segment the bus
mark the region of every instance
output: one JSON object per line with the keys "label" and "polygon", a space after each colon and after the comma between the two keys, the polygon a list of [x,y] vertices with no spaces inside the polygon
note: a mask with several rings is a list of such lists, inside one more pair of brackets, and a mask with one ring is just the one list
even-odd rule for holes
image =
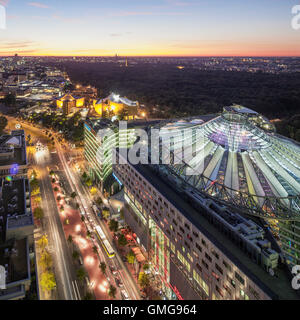
{"label": "bus", "polygon": [[95,228],[97,232],[97,234],[100,240],[102,241],[106,240],[106,237],[102,229],[98,224]]}
{"label": "bus", "polygon": [[115,256],[114,250],[112,248],[110,244],[107,239],[103,241],[102,244],[109,258],[111,258]]}

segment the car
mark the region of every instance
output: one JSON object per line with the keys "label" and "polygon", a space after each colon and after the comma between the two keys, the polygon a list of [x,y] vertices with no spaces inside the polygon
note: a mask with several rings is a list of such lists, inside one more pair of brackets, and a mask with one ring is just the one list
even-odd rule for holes
{"label": "car", "polygon": [[113,275],[117,275],[118,273],[115,267],[113,266],[111,266],[109,267],[111,272],[112,272]]}
{"label": "car", "polygon": [[121,295],[123,300],[130,300],[128,293],[127,294],[126,290],[122,289],[124,290],[121,290]]}
{"label": "car", "polygon": [[118,278],[115,278],[116,285],[119,287],[124,287],[124,286],[123,282]]}

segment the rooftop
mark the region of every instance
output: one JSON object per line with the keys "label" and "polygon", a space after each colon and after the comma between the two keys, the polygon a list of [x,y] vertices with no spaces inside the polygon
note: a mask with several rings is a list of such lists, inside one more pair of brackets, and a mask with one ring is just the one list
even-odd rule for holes
{"label": "rooftop", "polygon": [[118,103],[122,103],[130,107],[137,107],[139,105],[138,102],[139,101],[133,101],[129,99],[126,97],[121,97],[121,96],[114,93],[111,93],[109,96],[103,99],[101,99],[96,103],[98,104],[109,101]]}
{"label": "rooftop", "polygon": [[[224,112],[220,115],[210,119],[185,119],[163,122],[158,126],[160,130],[160,145],[159,151],[162,164],[160,168],[176,175],[188,185],[199,191],[214,197],[217,201],[230,203],[244,208],[258,217],[282,219],[287,220],[300,218],[300,146],[263,128],[267,124],[260,115],[249,109],[240,106],[224,107]],[[245,113],[258,116],[248,117]],[[175,142],[170,146],[170,138]]]}
{"label": "rooftop", "polygon": [[0,235],[4,240],[6,237],[6,230],[11,229],[22,227],[29,225],[33,225],[33,220],[30,203],[29,186],[28,179],[20,178],[9,181],[5,179],[0,179]]}
{"label": "rooftop", "polygon": [[[30,278],[29,258],[28,253],[28,246],[27,239],[25,238],[21,240],[10,240],[4,244],[0,245],[0,265],[4,266],[6,271],[6,284],[8,284]],[[1,296],[1,289],[0,294]]]}
{"label": "rooftop", "polygon": [[15,164],[15,167],[11,173],[11,175],[16,174],[19,165],[27,165],[26,149],[26,145],[25,136],[24,130],[14,130],[10,134],[2,135],[0,138],[0,166],[4,166],[11,165]]}

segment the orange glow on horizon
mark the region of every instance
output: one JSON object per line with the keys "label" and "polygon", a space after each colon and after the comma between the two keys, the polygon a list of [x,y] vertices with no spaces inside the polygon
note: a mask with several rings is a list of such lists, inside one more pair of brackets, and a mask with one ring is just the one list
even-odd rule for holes
{"label": "orange glow on horizon", "polygon": [[54,50],[44,48],[38,49],[33,49],[26,51],[18,50],[0,51],[0,56],[9,56],[17,54],[21,56],[39,56],[43,57],[47,56],[68,57],[102,57],[114,57],[116,53],[121,57],[205,57],[231,57],[235,56],[239,57],[256,56],[254,57],[273,56],[273,57],[280,56],[300,56],[300,46],[296,43],[281,43],[280,46],[277,42],[269,43],[257,43],[253,41],[249,42],[235,41],[230,41],[225,43],[217,44],[213,41],[203,47],[198,43],[194,46],[188,42],[186,43],[171,45],[162,45],[158,44],[148,45],[142,45],[138,48],[130,47],[125,50],[120,49],[119,51],[115,52],[111,50],[88,49],[84,50],[80,48],[74,49],[62,48],[58,50],[54,49]]}
{"label": "orange glow on horizon", "polygon": [[[118,58],[131,57],[300,57],[300,50],[296,52],[288,52],[288,49],[283,51],[269,52],[257,52],[237,53],[239,52],[231,53],[212,53],[198,54],[174,53],[164,53],[142,54],[143,53],[135,54],[130,54],[122,53],[118,54]],[[96,54],[97,53],[91,54],[80,54],[76,53],[72,54],[68,53],[52,53],[34,53],[30,54],[26,53],[27,54],[18,53],[19,56],[28,57],[114,57],[116,54],[100,54],[102,53]],[[6,57],[13,56],[18,52],[10,53],[6,53],[4,54],[0,52],[0,57]]]}

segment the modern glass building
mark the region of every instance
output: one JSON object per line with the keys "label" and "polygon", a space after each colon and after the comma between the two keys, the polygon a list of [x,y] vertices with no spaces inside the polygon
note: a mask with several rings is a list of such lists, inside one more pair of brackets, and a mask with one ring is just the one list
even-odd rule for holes
{"label": "modern glass building", "polygon": [[118,147],[126,148],[131,146],[134,142],[136,138],[135,133],[135,127],[137,124],[133,123],[123,128],[119,129],[119,127],[108,119],[88,119],[84,125],[84,137],[85,141],[84,148],[84,155],[86,162],[86,167],[89,175],[102,191],[106,189],[107,192],[115,180],[112,175],[112,150]]}
{"label": "modern glass building", "polygon": [[[299,218],[299,147],[293,142],[275,134],[272,124],[266,119],[252,110],[239,106],[225,107],[221,115],[161,122],[155,129],[160,129],[158,144],[149,149],[149,161],[154,153],[159,156],[159,164],[117,164],[113,166],[114,172],[124,185],[125,203],[125,221],[136,234],[138,241],[147,253],[157,277],[163,284],[164,293],[168,299],[255,299],[299,299],[298,294],[291,287],[291,273],[288,267],[299,263],[297,252],[297,229]],[[117,156],[122,158],[125,152],[117,150]]]}
{"label": "modern glass building", "polygon": [[[264,219],[269,226],[287,261],[291,265],[300,264],[300,146],[294,142],[281,136],[276,135],[272,130],[272,124],[254,111],[240,106],[225,108],[222,114],[204,123],[199,119],[191,119],[169,123],[160,127],[161,131],[160,149],[169,150],[171,154],[170,163],[160,165],[159,170],[166,173],[180,185],[196,193],[204,194],[220,203],[237,209],[242,213]],[[160,152],[160,161],[164,162],[164,155]],[[173,143],[169,143],[168,137],[172,135]],[[182,152],[183,145],[187,145]]]}

